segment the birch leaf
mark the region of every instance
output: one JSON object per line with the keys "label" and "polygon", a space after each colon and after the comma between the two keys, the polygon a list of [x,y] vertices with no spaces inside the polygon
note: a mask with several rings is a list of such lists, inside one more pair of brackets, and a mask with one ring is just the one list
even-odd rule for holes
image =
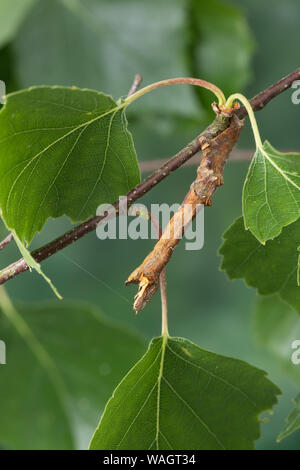
{"label": "birch leaf", "polygon": [[[189,72],[187,65],[186,50],[187,27],[186,20],[186,12],[187,6],[185,0],[153,0],[147,3],[136,0],[43,0],[36,3],[31,14],[24,23],[19,34],[13,44],[15,55],[16,72],[22,86],[37,85],[44,83],[68,86],[74,85],[96,89],[100,86],[103,91],[115,95],[126,94],[135,73],[140,72],[148,84],[165,77],[188,76]],[[190,115],[198,116],[199,111],[195,101],[192,87],[178,87],[174,94],[163,91],[154,93],[151,99],[143,99],[143,109]]]}
{"label": "birch leaf", "polygon": [[140,175],[131,134],[127,131],[127,123],[124,111],[124,105],[116,103],[111,97],[100,92],[60,87],[37,87],[8,95],[7,103],[0,112],[0,202],[3,218],[8,228],[14,231],[22,242],[30,243],[36,232],[40,231],[49,217],[56,218],[66,214],[73,222],[81,221],[95,214],[99,204],[113,202],[126,193],[140,181]]}
{"label": "birch leaf", "polygon": [[17,309],[6,303],[0,288],[0,323],[1,339],[5,342],[7,350],[7,364],[1,367],[0,382],[0,413],[1,417],[0,436],[0,445],[10,449],[64,449],[87,448],[88,441],[97,423],[97,413],[103,410],[106,402],[121,378],[145,350],[144,338],[104,316],[99,308],[86,303],[75,301],[49,302],[32,305],[18,305]]}
{"label": "birch leaf", "polygon": [[278,437],[278,441],[279,441],[296,431],[300,429],[300,394],[298,394],[294,400],[293,400],[295,405],[293,409],[289,415],[286,420],[286,424]]}
{"label": "birch leaf", "polygon": [[152,449],[167,450],[252,449],[260,434],[259,415],[266,410],[270,410],[277,401],[276,395],[280,393],[279,389],[267,379],[264,372],[242,361],[221,356],[200,348],[186,339],[159,337],[152,341],[147,352],[120,383],[107,405],[103,416],[91,442],[90,449],[95,450],[121,450]]}
{"label": "birch leaf", "polygon": [[268,351],[276,363],[276,367],[280,368],[280,372],[291,378],[300,387],[300,368],[291,359],[294,352],[293,343],[300,338],[300,318],[297,312],[292,308],[277,295],[259,297],[256,304],[254,320],[254,330],[257,341],[261,347]]}
{"label": "birch leaf", "polygon": [[300,154],[292,153],[280,153],[266,141],[262,148],[258,147],[250,166],[245,182],[243,190],[243,211],[245,228],[250,230],[259,241],[264,244],[267,240],[272,239],[279,235],[284,227],[296,221],[300,215]]}
{"label": "birch leaf", "polygon": [[273,240],[269,240],[264,247],[250,232],[244,229],[243,219],[239,217],[224,234],[224,242],[220,249],[220,253],[223,257],[221,269],[225,271],[230,279],[244,279],[248,285],[256,288],[260,294],[265,295],[279,293],[282,299],[286,301],[300,313],[300,288],[297,282],[298,260],[298,253],[297,249],[299,245],[300,235],[300,220],[289,226],[284,228],[281,234]]}

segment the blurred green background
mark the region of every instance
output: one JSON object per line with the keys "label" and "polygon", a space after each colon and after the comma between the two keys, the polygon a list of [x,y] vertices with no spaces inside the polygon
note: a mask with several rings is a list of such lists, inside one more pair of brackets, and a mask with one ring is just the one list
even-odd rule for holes
{"label": "blurred green background", "polygon": [[[257,0],[241,1],[151,0],[62,0],[10,1],[0,0],[0,79],[5,81],[9,92],[40,84],[73,85],[101,90],[118,98],[126,95],[135,73],[141,73],[146,84],[156,80],[178,76],[197,76],[214,82],[227,93],[242,91],[249,98],[299,66],[298,44],[299,40],[300,6],[297,0],[262,2]],[[291,400],[300,389],[300,369],[289,373],[286,357],[279,359],[275,351],[268,348],[254,326],[255,291],[246,287],[242,280],[231,283],[219,269],[220,259],[217,254],[224,230],[241,214],[241,192],[248,162],[229,162],[225,172],[225,184],[215,195],[212,207],[205,209],[205,243],[202,251],[184,251],[184,242],[177,248],[167,270],[170,334],[189,338],[204,348],[245,360],[268,371],[272,380],[281,387],[283,393],[270,421],[262,424],[262,439],[256,443],[258,449],[299,449],[299,431],[277,445],[276,439],[291,408]],[[136,318],[131,307],[135,288],[123,286],[125,280],[153,246],[152,240],[98,240],[93,232],[77,243],[43,263],[44,269],[63,295],[62,305],[72,299],[77,306],[82,301],[94,304],[111,319],[140,333],[145,340],[160,334],[160,300],[158,294]],[[213,118],[210,108],[211,94],[187,87],[172,87],[154,92],[133,105],[128,117],[140,161],[171,156],[202,130]],[[80,368],[86,368],[89,385],[81,390],[82,398],[90,400],[89,391],[95,398],[99,390],[99,401],[95,400],[88,426],[78,418],[74,424],[77,436],[67,447],[86,447],[105,402],[124,373],[141,353],[143,346],[136,345],[136,355],[116,354],[115,361],[123,360],[122,368],[113,361],[107,372],[93,377],[88,374],[88,364],[81,360],[80,348],[86,345],[94,351],[102,351],[104,338],[93,333],[91,327],[81,344],[76,343],[80,330],[72,334],[72,327],[63,329],[66,350],[74,348],[74,363],[70,353],[70,366],[81,381]],[[27,413],[22,416],[23,387],[18,390],[18,374],[23,374],[21,362],[16,359],[10,373],[15,376],[15,389],[11,391],[12,411],[0,415],[0,443],[5,448],[43,448],[56,446],[51,434],[56,426],[60,428],[63,417],[55,414],[55,408],[47,410],[56,418],[53,428],[35,427],[37,401],[44,400],[39,396],[26,403]],[[268,138],[277,149],[300,149],[298,125],[300,108],[291,103],[292,90],[288,90],[269,104],[257,117],[263,138]],[[44,313],[46,328],[59,328],[60,322],[45,313],[44,301],[54,297],[47,284],[36,274],[25,273],[8,283],[7,290],[25,321],[29,302],[35,304],[36,312],[40,311],[41,326]],[[181,202],[195,176],[195,167],[180,168],[140,201],[146,204]],[[48,222],[32,244],[33,248],[40,246],[66,231],[70,225],[66,218]],[[0,255],[1,268],[20,256],[12,243]],[[255,149],[248,121],[238,144],[240,148]],[[111,333],[105,349],[108,356],[118,347],[123,337]],[[6,366],[0,366],[0,403],[8,392],[3,393],[4,368],[11,369],[9,353]],[[31,440],[22,437],[22,422],[30,416]],[[35,393],[29,374],[23,377],[27,393]],[[82,332],[91,320],[88,314],[82,322]],[[3,320],[0,339],[5,339],[6,328]],[[11,429],[7,438],[4,430],[9,419]],[[114,373],[114,366],[117,372],[111,381],[106,381],[106,376]],[[51,348],[51,336],[46,344]],[[2,226],[1,237],[6,233]]]}

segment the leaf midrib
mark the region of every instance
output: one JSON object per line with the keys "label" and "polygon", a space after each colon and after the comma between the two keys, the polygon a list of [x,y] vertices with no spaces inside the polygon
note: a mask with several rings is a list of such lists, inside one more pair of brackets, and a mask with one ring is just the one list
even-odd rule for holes
{"label": "leaf midrib", "polygon": [[[156,425],[155,434],[155,439],[150,443],[149,450],[156,442],[156,450],[160,450],[159,443],[159,435],[161,435],[172,449],[172,446],[160,429],[160,414],[161,384],[163,380],[172,392],[181,400],[189,411],[196,416],[198,420],[201,424],[223,449],[227,449],[218,437],[203,420],[193,409],[178,393],[163,374],[165,361],[165,354],[167,349],[175,356],[192,366],[198,368],[211,376],[215,379],[221,381],[242,395],[251,405],[255,409],[257,409],[257,405],[245,392],[235,385],[216,375],[210,371],[197,365],[192,362],[187,360],[173,350],[168,343],[169,337],[166,336],[161,338],[162,344],[159,351],[153,360],[151,366],[139,378],[131,390],[131,392],[135,389],[137,385],[146,374],[148,374],[156,362],[160,355],[160,361],[157,378],[154,382],[146,398],[120,440],[116,446],[116,449],[118,449],[142,411],[157,387]],[[177,339],[171,338],[175,341]],[[114,410],[116,413],[117,409]]]}

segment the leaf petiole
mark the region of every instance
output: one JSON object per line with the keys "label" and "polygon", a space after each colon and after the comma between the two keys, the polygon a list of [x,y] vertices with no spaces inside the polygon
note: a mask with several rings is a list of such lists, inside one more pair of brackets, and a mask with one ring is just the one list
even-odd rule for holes
{"label": "leaf petiole", "polygon": [[166,86],[177,84],[187,84],[201,87],[210,90],[218,99],[218,106],[221,107],[225,105],[226,100],[224,95],[221,89],[220,89],[215,85],[211,83],[204,80],[194,78],[184,77],[179,77],[181,78],[176,78],[159,81],[149,85],[139,90],[125,99],[123,102],[126,106],[130,104],[134,101],[142,96],[147,93],[161,87]]}
{"label": "leaf petiole", "polygon": [[263,146],[258,127],[254,112],[250,103],[247,98],[243,95],[239,93],[237,93],[230,96],[229,97],[226,102],[225,107],[227,108],[231,108],[235,100],[239,100],[244,106],[245,107],[249,117],[257,149],[258,148],[263,148]]}

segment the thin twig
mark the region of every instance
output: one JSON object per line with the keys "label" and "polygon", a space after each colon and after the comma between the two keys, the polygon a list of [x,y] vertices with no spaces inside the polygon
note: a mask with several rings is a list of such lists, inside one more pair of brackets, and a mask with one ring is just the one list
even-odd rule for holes
{"label": "thin twig", "polygon": [[160,289],[161,297],[162,317],[162,328],[161,330],[162,336],[167,335],[169,335],[168,324],[168,308],[167,303],[166,282],[166,268],[165,268],[161,271],[160,278]]}
{"label": "thin twig", "polygon": [[11,242],[13,238],[13,234],[11,233],[1,242],[0,243],[0,251]]}
{"label": "thin twig", "polygon": [[138,89],[140,86],[142,82],[142,76],[140,74],[136,74],[133,81],[132,85],[127,95],[127,97],[129,97],[135,93]]}
{"label": "thin twig", "polygon": [[[293,72],[289,74],[257,95],[252,99],[250,101],[253,110],[258,111],[264,108],[269,102],[271,100],[292,86],[293,82],[300,79],[300,67]],[[236,111],[236,114],[240,119],[244,118],[247,114],[245,107],[242,107]]]}
{"label": "thin twig", "polygon": [[[198,135],[190,144],[178,153],[165,164],[128,193],[130,205],[149,191],[172,172],[178,168],[200,151],[201,147]],[[98,217],[93,217],[69,231],[46,245],[31,253],[38,263],[44,260],[73,243],[87,234],[96,229],[97,225],[102,219]],[[272,99],[290,87],[295,80],[300,79],[300,68],[299,68],[252,99],[251,103],[255,111],[259,111]],[[28,266],[23,258],[22,258],[3,269],[0,273],[0,284],[2,284],[18,275],[19,274],[28,270]],[[245,117],[245,112],[244,108],[240,108],[236,113],[239,118]],[[118,207],[117,201],[114,207]]]}
{"label": "thin twig", "polygon": [[[168,324],[168,307],[167,302],[166,279],[166,268],[163,268],[160,274],[159,281],[160,285],[161,305],[162,310],[161,315],[162,321],[161,328],[161,332],[162,336],[169,335]],[[152,224],[156,231],[158,239],[160,239],[162,235],[162,230],[160,226],[159,222],[151,212],[152,211],[148,211],[149,216]],[[139,309],[136,309],[138,314]]]}
{"label": "thin twig", "polygon": [[[253,157],[255,149],[250,150],[244,149],[233,149],[229,157],[229,161],[241,162],[246,161],[250,161]],[[147,173],[155,170],[156,168],[161,166],[167,162],[167,158],[161,158],[159,159],[151,159],[140,162],[140,168],[142,173]],[[183,167],[198,166],[199,164],[199,155],[197,154],[190,159],[185,163],[184,162]],[[289,149],[285,149],[281,150],[277,149],[279,151],[283,153],[299,153],[300,155],[300,150]]]}

